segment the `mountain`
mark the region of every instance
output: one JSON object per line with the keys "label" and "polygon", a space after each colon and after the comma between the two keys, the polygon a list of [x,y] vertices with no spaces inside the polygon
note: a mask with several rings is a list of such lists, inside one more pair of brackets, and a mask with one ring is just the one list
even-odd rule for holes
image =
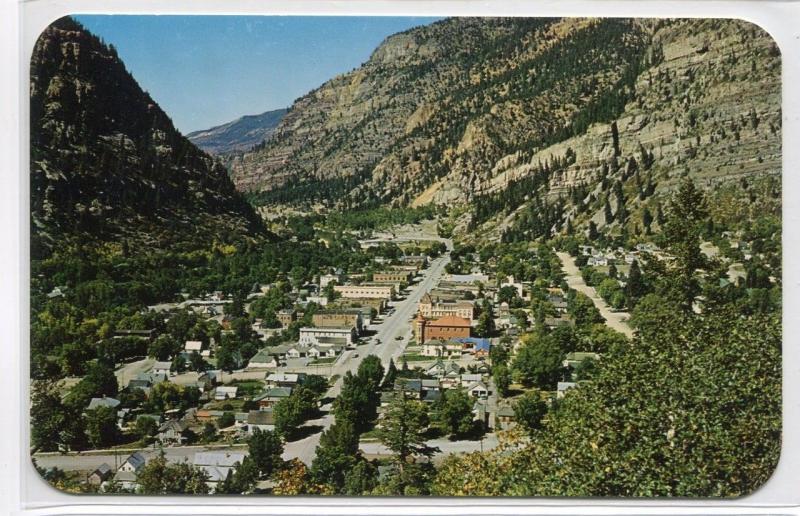
{"label": "mountain", "polygon": [[68,242],[83,246],[92,243],[117,243],[137,249],[171,248],[216,240],[228,241],[257,235],[263,231],[259,218],[233,187],[224,167],[194,145],[177,131],[169,118],[149,95],[140,88],[119,58],[113,46],[106,45],[71,18],[64,18],[50,25],[37,40],[31,60],[30,108],[31,124],[31,215],[33,256],[44,255]]}
{"label": "mountain", "polygon": [[265,112],[257,115],[247,115],[230,122],[209,129],[191,132],[186,137],[200,148],[212,154],[225,154],[237,151],[245,151],[262,142],[269,139],[288,109],[284,108]]}
{"label": "mountain", "polygon": [[[630,212],[643,209],[636,190],[648,187],[648,196],[657,199],[670,190],[679,176],[689,173],[705,187],[739,183],[744,178],[772,178],[771,189],[779,188],[780,160],[780,54],[772,39],[758,27],[739,20],[527,19],[451,18],[389,37],[360,68],[331,80],[294,102],[268,142],[232,162],[232,177],[238,188],[260,204],[317,203],[340,206],[439,204],[467,212],[455,225],[463,228],[488,223],[505,230],[537,213],[545,232],[573,223],[603,222],[603,208],[607,200],[614,213],[621,198]],[[609,195],[615,182],[623,196]]]}

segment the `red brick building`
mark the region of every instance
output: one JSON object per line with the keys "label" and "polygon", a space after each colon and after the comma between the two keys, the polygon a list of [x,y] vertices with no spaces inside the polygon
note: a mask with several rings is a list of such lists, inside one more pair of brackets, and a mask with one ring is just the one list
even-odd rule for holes
{"label": "red brick building", "polygon": [[420,345],[432,340],[438,340],[447,341],[448,339],[470,337],[471,328],[469,320],[461,317],[453,316],[447,316],[432,320],[428,320],[418,315],[414,322],[414,331],[416,342]]}

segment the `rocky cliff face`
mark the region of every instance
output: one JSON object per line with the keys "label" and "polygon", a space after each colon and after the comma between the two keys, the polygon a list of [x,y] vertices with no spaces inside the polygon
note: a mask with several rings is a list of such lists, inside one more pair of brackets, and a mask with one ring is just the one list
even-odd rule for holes
{"label": "rocky cliff face", "polygon": [[295,102],[267,145],[236,160],[231,168],[235,184],[266,204],[337,199],[339,204],[462,204],[504,189],[513,182],[537,173],[543,166],[572,152],[571,162],[548,175],[548,196],[558,196],[579,185],[594,189],[605,167],[610,180],[630,181],[629,161],[647,161],[647,175],[659,192],[668,190],[678,175],[688,173],[707,186],[751,176],[780,174],[780,56],[770,37],[756,26],[734,20],[516,19],[451,19],[389,37],[362,67],[332,80]]}
{"label": "rocky cliff face", "polygon": [[188,133],[187,138],[204,151],[217,155],[222,155],[240,151],[247,151],[269,139],[286,112],[286,108],[268,111],[257,115],[247,115],[230,122],[209,129]]}
{"label": "rocky cliff face", "polygon": [[45,253],[69,241],[82,245],[92,242],[123,242],[133,248],[173,248],[186,243],[237,238],[261,232],[260,221],[234,188],[224,168],[180,134],[167,116],[147,93],[143,92],[118,58],[113,47],[105,45],[70,18],[63,18],[47,28],[36,43],[31,60],[31,202],[33,254]]}

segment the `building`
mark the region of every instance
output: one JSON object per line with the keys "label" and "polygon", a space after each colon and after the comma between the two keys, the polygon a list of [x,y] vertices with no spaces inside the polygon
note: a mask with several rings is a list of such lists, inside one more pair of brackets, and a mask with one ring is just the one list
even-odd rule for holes
{"label": "building", "polygon": [[339,293],[343,298],[350,299],[373,298],[393,299],[395,291],[393,286],[389,285],[385,286],[381,285],[342,285],[344,286],[334,285],[334,291]]}
{"label": "building", "polygon": [[364,321],[360,309],[355,308],[351,309],[323,310],[315,313],[312,317],[312,321],[315,327],[336,328],[355,328],[359,335],[363,332]]}
{"label": "building", "polygon": [[156,361],[151,372],[156,375],[162,375],[169,376],[172,364],[168,361]]}
{"label": "building", "polygon": [[195,454],[193,463],[195,467],[204,470],[207,474],[209,479],[207,483],[211,488],[215,487],[217,483],[222,482],[227,478],[230,472],[235,472],[237,466],[243,462],[245,455],[244,453],[228,452],[199,452]]}
{"label": "building", "polygon": [[512,407],[508,405],[504,405],[497,410],[496,417],[496,425],[499,429],[504,430],[511,429],[516,423],[516,416]]}
{"label": "building", "polygon": [[253,398],[253,401],[257,403],[260,409],[267,409],[272,407],[280,401],[291,396],[292,391],[292,387],[270,387],[263,393]]}
{"label": "building", "polygon": [[413,277],[413,273],[406,270],[393,270],[395,271],[379,272],[373,273],[372,281],[375,283],[387,283],[392,284],[409,283]]}
{"label": "building", "polygon": [[302,384],[306,377],[305,373],[293,373],[275,372],[273,373],[269,373],[266,378],[266,383],[267,387],[294,387],[300,384]]}
{"label": "building", "polygon": [[247,432],[252,435],[256,429],[263,431],[274,431],[275,427],[274,417],[272,410],[251,410],[248,414],[246,422],[247,426]]}
{"label": "building", "polygon": [[223,400],[236,398],[238,387],[234,386],[220,386],[215,389],[214,399],[218,401]]}
{"label": "building", "polygon": [[276,317],[277,319],[284,328],[288,327],[290,324],[296,320],[296,311],[292,309],[285,309],[277,312]]}
{"label": "building", "polygon": [[418,315],[414,322],[414,332],[415,338],[418,344],[424,344],[431,340],[442,340],[446,341],[452,339],[470,337],[471,327],[470,320],[464,318],[453,316],[447,316],[432,320],[428,320]]}
{"label": "building", "polygon": [[168,420],[161,425],[158,430],[158,440],[162,443],[171,443],[182,444],[186,439],[186,433],[189,428],[188,422],[182,419],[180,420]]}
{"label": "building", "polygon": [[353,345],[357,337],[355,327],[344,328],[322,327],[305,327],[300,329],[299,345],[307,347],[318,345],[332,345],[336,344],[346,346]]}
{"label": "building", "polygon": [[145,457],[139,452],[134,452],[121,464],[114,476],[114,481],[118,483],[123,489],[131,489],[136,487],[137,483],[137,476],[146,463]]}
{"label": "building", "polygon": [[261,350],[249,360],[247,368],[251,369],[274,368],[280,366],[280,361],[277,354],[273,354],[274,352],[271,348],[267,348]]}
{"label": "building", "polygon": [[87,477],[87,483],[91,485],[98,486],[107,480],[111,477],[113,472],[111,467],[107,463],[103,463],[96,469]]}
{"label": "building", "polygon": [[573,382],[557,382],[557,398],[563,398],[567,391],[570,389],[577,387],[577,383]]}
{"label": "building", "polygon": [[489,391],[485,384],[481,381],[472,384],[467,387],[466,390],[468,394],[475,398],[484,399],[488,398]]}
{"label": "building", "polygon": [[454,316],[470,320],[474,319],[474,305],[471,301],[461,300],[456,301],[450,300],[443,300],[437,297],[435,299],[430,293],[426,293],[421,299],[418,305],[419,315],[426,318],[437,318],[449,316]]}
{"label": "building", "polygon": [[202,341],[186,341],[185,344],[184,351],[188,353],[196,352],[199,353],[202,351]]}
{"label": "building", "polygon": [[100,398],[91,398],[90,402],[86,410],[94,410],[103,407],[114,409],[119,406],[121,402],[116,399],[104,396]]}

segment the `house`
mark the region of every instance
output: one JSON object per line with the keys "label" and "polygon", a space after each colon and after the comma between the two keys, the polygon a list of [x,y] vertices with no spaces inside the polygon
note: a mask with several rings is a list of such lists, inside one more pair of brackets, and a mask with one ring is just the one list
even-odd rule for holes
{"label": "house", "polygon": [[292,387],[270,387],[263,393],[255,397],[253,401],[257,403],[260,409],[264,409],[272,407],[278,402],[291,396],[292,391]]}
{"label": "house", "polygon": [[214,399],[219,401],[220,400],[232,399],[236,398],[238,387],[234,386],[218,386],[215,391]]}
{"label": "house", "polygon": [[158,432],[158,440],[162,443],[171,443],[182,444],[186,439],[186,432],[190,426],[186,420],[182,419],[180,420],[168,420],[159,427]]}
{"label": "house", "polygon": [[171,368],[171,362],[167,361],[157,361],[154,365],[152,371],[153,374],[160,375],[169,376]]}
{"label": "house", "polygon": [[436,377],[440,378],[450,373],[460,374],[460,366],[454,362],[450,361],[446,363],[440,359],[430,366],[425,371],[427,375]]}
{"label": "house", "polygon": [[489,424],[489,412],[486,401],[482,399],[476,399],[474,404],[472,408],[473,420],[481,423],[485,427],[483,428],[488,428]]}
{"label": "house", "polygon": [[427,320],[419,315],[414,321],[414,333],[417,343],[423,344],[431,340],[448,340],[463,337],[469,337],[471,330],[471,324],[470,320],[464,318],[453,316],[447,316],[434,320]]}
{"label": "house", "polygon": [[128,381],[127,388],[131,391],[138,389],[143,391],[147,394],[149,394],[151,390],[152,386],[152,381],[148,378],[134,378]]}
{"label": "house", "polygon": [[274,368],[280,366],[280,359],[274,354],[274,350],[271,348],[267,348],[261,350],[249,360],[247,368],[251,369]]}
{"label": "house", "polygon": [[122,488],[129,489],[136,487],[137,483],[136,479],[138,474],[144,466],[147,461],[141,452],[134,452],[121,464],[116,473],[114,479]]}
{"label": "house", "polygon": [[481,381],[473,383],[466,388],[467,393],[471,396],[475,398],[484,399],[488,398],[489,391],[485,384]]}
{"label": "house", "polygon": [[312,347],[308,350],[307,355],[309,357],[318,359],[321,358],[334,358],[340,354],[344,348],[341,346],[325,346],[317,345]]}
{"label": "house", "polygon": [[266,374],[266,387],[290,387],[292,388],[304,382],[306,375],[305,373],[296,373],[275,372]]}
{"label": "house", "polygon": [[274,431],[275,427],[275,424],[272,410],[253,410],[248,413],[248,416],[246,421],[247,427],[247,432],[252,435],[256,429],[263,431]]}
{"label": "house", "polygon": [[577,387],[577,383],[573,382],[557,382],[557,398],[563,398],[568,390]]}
{"label": "house", "polygon": [[96,469],[87,477],[87,483],[91,485],[98,486],[107,480],[111,477],[113,472],[111,467],[107,463],[103,463]]}
{"label": "house", "polygon": [[460,375],[460,386],[466,387],[478,382],[482,382],[482,375],[473,373],[465,373]]}
{"label": "house", "polygon": [[403,393],[407,398],[414,399],[422,399],[422,384],[420,379],[412,379],[400,378],[395,381],[394,390]]}
{"label": "house", "polygon": [[301,358],[305,357],[307,353],[307,349],[298,345],[290,346],[286,352],[286,359],[294,359]]}
{"label": "house", "polygon": [[514,411],[512,407],[508,405],[502,405],[497,411],[495,421],[498,428],[502,430],[506,430],[512,428],[516,423],[516,416]]}
{"label": "house", "polygon": [[230,472],[235,472],[237,466],[243,462],[245,455],[244,453],[230,452],[199,452],[195,454],[193,463],[195,467],[203,470],[208,476],[207,484],[213,488],[220,482],[225,480]]}
{"label": "house", "polygon": [[188,353],[196,352],[199,353],[202,351],[202,346],[203,346],[201,341],[185,341],[184,351]]}
{"label": "house", "polygon": [[120,405],[120,401],[116,399],[104,396],[101,398],[91,398],[90,402],[86,410],[94,410],[101,407],[105,407],[113,409]]}
{"label": "house", "polygon": [[423,344],[421,353],[423,356],[438,357],[449,356],[445,343],[440,340],[432,340]]}

